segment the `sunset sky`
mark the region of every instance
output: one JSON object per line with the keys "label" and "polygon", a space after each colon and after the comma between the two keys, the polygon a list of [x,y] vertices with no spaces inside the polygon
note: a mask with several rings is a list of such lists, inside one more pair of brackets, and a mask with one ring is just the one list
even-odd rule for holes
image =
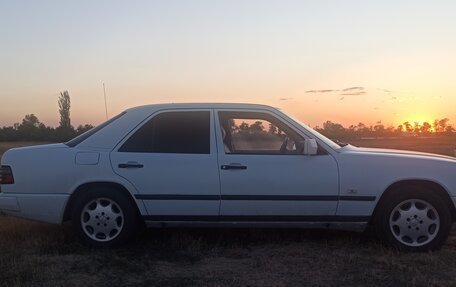
{"label": "sunset sky", "polygon": [[347,125],[360,123],[373,124],[379,121],[386,125],[397,125],[405,121],[432,121],[437,118],[447,117],[456,125],[456,1],[328,1],[236,1],[30,1],[0,1],[0,127],[21,121],[26,114],[34,113],[44,124],[56,126],[59,120],[57,100],[60,91],[69,90],[72,102],[71,116],[74,125],[85,123],[97,124],[105,120],[102,82],[106,84],[109,116],[114,115],[129,107],[145,104],[173,102],[242,102],[267,104],[278,107],[312,126],[321,125],[326,119]]}

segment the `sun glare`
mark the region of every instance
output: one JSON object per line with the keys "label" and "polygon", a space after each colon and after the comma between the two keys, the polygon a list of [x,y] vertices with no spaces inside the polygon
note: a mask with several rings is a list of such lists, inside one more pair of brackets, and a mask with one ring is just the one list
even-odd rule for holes
{"label": "sun glare", "polygon": [[435,118],[428,114],[422,113],[410,113],[412,114],[405,115],[401,123],[408,122],[412,124],[416,123],[415,122],[421,125],[425,123],[426,122],[432,125],[434,121],[437,118]]}
{"label": "sun glare", "polygon": [[435,132],[434,123],[435,119],[427,115],[413,114],[415,115],[412,114],[402,120],[401,120],[399,124],[404,126],[404,129],[407,122],[409,124],[411,128],[415,128],[416,126],[421,127],[422,127],[427,124],[429,124],[429,128],[427,130],[431,132]]}

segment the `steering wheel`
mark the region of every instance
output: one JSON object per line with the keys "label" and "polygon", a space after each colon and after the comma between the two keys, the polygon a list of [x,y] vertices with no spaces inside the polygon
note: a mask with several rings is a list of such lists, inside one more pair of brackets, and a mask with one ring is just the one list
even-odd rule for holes
{"label": "steering wheel", "polygon": [[289,138],[290,137],[286,136],[280,148],[280,153],[284,154],[285,153],[289,150],[287,150],[288,141],[289,143]]}

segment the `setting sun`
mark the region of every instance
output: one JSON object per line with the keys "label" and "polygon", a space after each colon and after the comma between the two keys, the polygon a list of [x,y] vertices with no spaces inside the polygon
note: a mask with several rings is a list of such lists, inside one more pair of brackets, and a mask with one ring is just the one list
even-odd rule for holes
{"label": "setting sun", "polygon": [[423,126],[423,124],[427,123],[432,127],[429,129],[431,132],[435,131],[434,124],[435,121],[438,121],[446,117],[443,115],[434,115],[429,111],[425,109],[418,109],[416,110],[404,115],[403,117],[399,117],[398,122],[399,125],[402,125],[407,122],[413,126],[417,125],[419,126]]}
{"label": "setting sun", "polygon": [[422,117],[409,117],[405,119],[404,120],[402,123],[409,122],[410,124],[414,124],[416,123],[420,125],[422,125],[427,122],[428,123],[431,125],[434,123],[434,119]]}

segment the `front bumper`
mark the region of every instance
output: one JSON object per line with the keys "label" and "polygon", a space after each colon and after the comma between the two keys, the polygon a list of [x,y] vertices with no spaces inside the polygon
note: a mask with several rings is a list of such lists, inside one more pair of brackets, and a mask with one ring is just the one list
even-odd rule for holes
{"label": "front bumper", "polygon": [[54,223],[58,224],[62,223],[65,206],[69,198],[69,195],[63,194],[38,194],[16,193],[6,193],[2,192],[0,195],[0,211],[10,215],[33,220],[50,223]]}

